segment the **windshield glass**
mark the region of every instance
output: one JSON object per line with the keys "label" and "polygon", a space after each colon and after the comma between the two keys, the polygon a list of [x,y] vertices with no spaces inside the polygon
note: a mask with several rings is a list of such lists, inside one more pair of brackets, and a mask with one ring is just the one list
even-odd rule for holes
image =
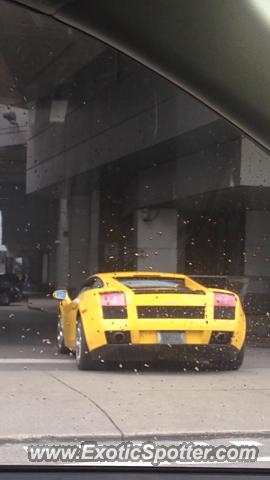
{"label": "windshield glass", "polygon": [[[97,464],[169,465],[235,464],[249,466],[258,458],[269,459],[269,421],[270,253],[270,156],[226,121],[166,80],[117,51],[76,30],[10,2],[0,0],[0,376],[1,382],[0,411],[1,434],[0,463],[66,463],[66,450],[43,451],[44,445],[72,447],[85,442],[118,443],[131,441],[121,450],[106,450],[98,461],[91,448],[83,458],[83,446],[70,452],[69,464]],[[135,445],[145,448],[146,452],[129,454]],[[189,454],[178,452],[182,444],[189,444]],[[207,453],[195,451],[198,444],[211,449]],[[241,449],[242,443],[251,448],[246,454]],[[175,449],[167,451],[168,445],[175,445]],[[265,466],[266,459],[255,464]],[[225,453],[217,449],[225,445]]]}

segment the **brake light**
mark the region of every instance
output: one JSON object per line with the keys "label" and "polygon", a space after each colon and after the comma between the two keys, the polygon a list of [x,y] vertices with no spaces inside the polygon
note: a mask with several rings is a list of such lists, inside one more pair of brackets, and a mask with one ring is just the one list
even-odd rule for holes
{"label": "brake light", "polygon": [[122,292],[110,292],[108,293],[104,293],[100,294],[101,300],[101,304],[104,308],[106,306],[113,307],[125,307],[126,305],[126,298],[124,293]]}
{"label": "brake light", "polygon": [[234,295],[230,294],[221,293],[217,292],[218,293],[214,293],[214,306],[217,307],[235,307],[236,305],[236,298]]}

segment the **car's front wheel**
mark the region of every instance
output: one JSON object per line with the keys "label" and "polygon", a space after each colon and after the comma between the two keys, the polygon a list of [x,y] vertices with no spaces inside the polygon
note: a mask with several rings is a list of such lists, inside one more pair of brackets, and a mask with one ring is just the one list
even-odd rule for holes
{"label": "car's front wheel", "polygon": [[59,353],[63,354],[67,354],[70,352],[68,348],[65,346],[64,339],[64,333],[62,325],[61,318],[59,317],[57,325],[57,345]]}
{"label": "car's front wheel", "polygon": [[89,370],[95,368],[96,364],[96,363],[92,358],[91,353],[88,348],[85,337],[83,326],[80,318],[79,317],[77,321],[76,332],[76,349],[75,353],[77,365],[78,369],[83,370]]}

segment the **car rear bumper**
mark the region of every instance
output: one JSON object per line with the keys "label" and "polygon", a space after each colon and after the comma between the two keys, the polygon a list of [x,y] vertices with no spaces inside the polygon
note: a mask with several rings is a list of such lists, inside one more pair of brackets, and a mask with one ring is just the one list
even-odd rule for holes
{"label": "car rear bumper", "polygon": [[92,358],[98,360],[103,359],[109,361],[115,361],[119,362],[123,361],[127,362],[132,361],[142,361],[142,362],[162,360],[184,362],[196,363],[196,361],[205,361],[209,363],[225,360],[226,361],[234,360],[239,352],[237,348],[230,345],[223,346],[219,345],[196,345],[192,344],[178,345],[170,345],[146,344],[142,345],[130,344],[120,344],[118,345],[105,345],[91,351]]}

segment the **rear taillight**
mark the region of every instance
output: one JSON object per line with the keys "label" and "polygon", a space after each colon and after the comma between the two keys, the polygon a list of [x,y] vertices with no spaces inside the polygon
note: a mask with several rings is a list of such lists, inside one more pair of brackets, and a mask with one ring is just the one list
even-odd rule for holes
{"label": "rear taillight", "polygon": [[214,293],[214,319],[233,320],[235,317],[236,297],[232,294],[223,293],[219,292],[215,292],[217,293]]}
{"label": "rear taillight", "polygon": [[126,300],[125,293],[121,292],[111,292],[107,293],[101,293],[100,295],[101,303],[102,307],[125,307],[126,305]]}
{"label": "rear taillight", "polygon": [[233,294],[229,294],[217,292],[218,293],[214,293],[214,306],[217,307],[224,307],[222,308],[231,307],[235,307],[236,305],[236,298]]}

